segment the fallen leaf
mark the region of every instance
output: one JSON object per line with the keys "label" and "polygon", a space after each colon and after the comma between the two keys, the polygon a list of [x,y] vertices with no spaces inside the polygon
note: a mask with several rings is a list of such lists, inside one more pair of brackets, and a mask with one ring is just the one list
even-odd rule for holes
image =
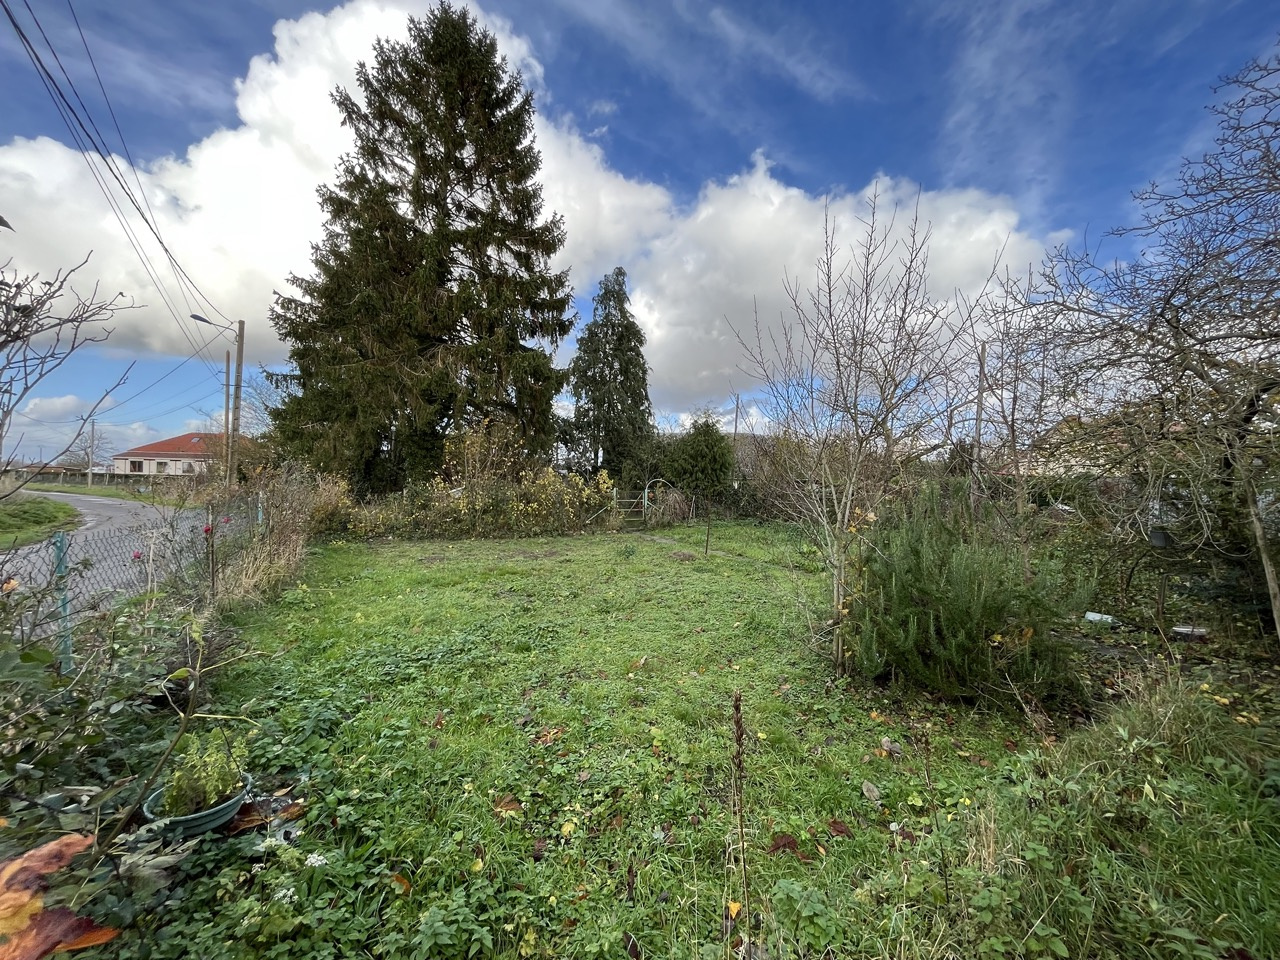
{"label": "fallen leaf", "polygon": [[228,834],[234,835],[269,824],[269,819],[258,812],[255,808],[251,808],[251,812],[246,815],[237,814],[228,826]]}
{"label": "fallen leaf", "polygon": [[828,823],[832,836],[840,836],[852,838],[853,834],[849,827],[842,821],[838,819],[831,819]]}
{"label": "fallen leaf", "polygon": [[120,932],[117,928],[98,927],[69,942],[63,943],[58,947],[56,951],[68,951],[82,949],[103,944],[112,941]]}
{"label": "fallen leaf", "polygon": [[861,788],[864,796],[879,807],[881,799],[881,792],[876,786],[869,781],[864,780]]}
{"label": "fallen leaf", "polygon": [[589,771],[583,770],[577,775],[578,783],[585,783],[589,779],[591,775]]}
{"label": "fallen leaf", "polygon": [[628,956],[632,960],[639,960],[642,954],[640,945],[636,938],[630,933],[624,933],[623,942],[625,948]]}
{"label": "fallen leaf", "polygon": [[305,814],[307,806],[305,800],[295,800],[280,811],[277,815],[277,819],[288,821],[300,819]]}
{"label": "fallen leaf", "polygon": [[736,919],[742,907],[741,902],[729,901],[727,905],[728,912],[731,919]]}
{"label": "fallen leaf", "polygon": [[534,842],[532,858],[535,862],[539,862],[543,859],[548,842],[545,838],[537,838]]}
{"label": "fallen leaf", "polygon": [[780,833],[773,836],[771,845],[767,852],[769,855],[785,852],[798,852],[798,845],[794,836],[786,833]]}
{"label": "fallen leaf", "polygon": [[279,789],[272,794],[273,797],[278,798],[288,795],[292,791],[293,787],[292,786],[288,786]]}
{"label": "fallen leaf", "polygon": [[437,715],[432,724],[433,728],[440,729],[443,727],[445,720],[445,716],[443,711],[438,711]]}
{"label": "fallen leaf", "polygon": [[400,885],[404,894],[410,893],[412,888],[411,883],[402,875],[396,872],[391,879]]}
{"label": "fallen leaf", "polygon": [[49,885],[46,876],[68,865],[75,856],[93,844],[94,835],[68,834],[0,864],[0,938],[4,938],[0,950],[2,960],[35,960],[59,949],[76,949],[108,942],[119,933],[114,928],[100,927],[91,918],[77,916],[72,910],[65,908],[44,909],[44,894]]}
{"label": "fallen leaf", "polygon": [[543,746],[548,746],[555,742],[564,732],[564,728],[556,727],[543,727],[535,737],[534,742]]}
{"label": "fallen leaf", "polygon": [[887,736],[881,738],[881,749],[887,753],[897,757],[902,756],[902,747],[900,743],[892,740]]}
{"label": "fallen leaf", "polygon": [[504,818],[517,815],[523,811],[522,806],[512,793],[506,793],[499,798],[494,804],[494,812],[500,818]]}

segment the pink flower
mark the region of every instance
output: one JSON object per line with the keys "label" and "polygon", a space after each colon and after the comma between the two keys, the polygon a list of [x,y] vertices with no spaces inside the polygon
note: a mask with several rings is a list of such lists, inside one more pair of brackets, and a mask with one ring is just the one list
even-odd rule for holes
{"label": "pink flower", "polygon": [[203,529],[203,531],[206,535],[211,534],[213,529],[211,525],[206,525]]}
{"label": "pink flower", "polygon": [[221,521],[224,524],[230,523],[232,519],[228,516],[224,516]]}
{"label": "pink flower", "polygon": [[143,556],[142,552],[138,550],[134,550],[132,556],[134,560],[141,560]]}

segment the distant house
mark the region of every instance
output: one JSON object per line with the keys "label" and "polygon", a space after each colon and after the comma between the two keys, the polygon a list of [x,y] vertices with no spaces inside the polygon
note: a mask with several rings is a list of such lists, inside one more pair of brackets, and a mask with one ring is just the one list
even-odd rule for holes
{"label": "distant house", "polygon": [[37,481],[58,483],[78,478],[83,479],[85,475],[84,467],[69,467],[64,465],[33,462],[28,464],[10,465],[0,471],[0,475],[18,482]]}
{"label": "distant house", "polygon": [[210,463],[221,455],[224,441],[221,433],[188,433],[143,445],[113,456],[115,476],[145,476],[168,475],[197,476],[208,472]]}

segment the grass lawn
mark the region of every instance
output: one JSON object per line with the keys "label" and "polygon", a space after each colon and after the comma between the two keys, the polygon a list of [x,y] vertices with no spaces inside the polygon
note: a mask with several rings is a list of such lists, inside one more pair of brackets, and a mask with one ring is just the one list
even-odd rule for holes
{"label": "grass lawn", "polygon": [[45,498],[19,494],[0,502],[0,550],[41,542],[58,530],[72,529],[77,525],[80,514],[74,507]]}
{"label": "grass lawn", "polygon": [[[252,832],[204,845],[183,864],[179,890],[115,943],[112,955],[166,957],[726,957],[749,934],[770,956],[1037,957],[1109,955],[1115,944],[1085,928],[1119,889],[1135,901],[1134,956],[1223,956],[1162,949],[1183,940],[1145,931],[1191,926],[1191,947],[1223,910],[1245,914],[1216,920],[1222,943],[1276,946],[1254,928],[1275,923],[1265,892],[1278,869],[1251,871],[1252,857],[1280,837],[1280,816],[1253,786],[1242,828],[1234,767],[1219,769],[1227,835],[1207,834],[1193,852],[1182,829],[1201,830],[1190,779],[1176,796],[1131,740],[1102,752],[1117,755],[1113,791],[1132,820],[1109,851],[1070,805],[1098,781],[1041,780],[1037,737],[1018,721],[830,679],[829,665],[805,643],[827,584],[788,529],[745,524],[716,524],[708,557],[700,553],[706,528],[560,539],[329,546],[316,551],[302,582],[270,607],[241,612],[239,625],[254,655],[221,671],[216,710],[262,721],[252,742],[254,773],[265,788],[291,788],[308,803],[303,832],[288,846]],[[1187,907],[1178,876],[1149,877],[1138,843],[1156,871],[1217,860],[1237,875]],[[746,889],[734,797],[734,691],[741,691]],[[1081,928],[1061,930],[1067,905]],[[1130,780],[1145,777],[1154,803]]]}
{"label": "grass lawn", "polygon": [[154,493],[139,493],[135,487],[131,486],[96,483],[91,487],[81,484],[33,483],[24,486],[23,490],[35,493],[58,493],[102,497],[134,501],[167,503],[165,499],[157,499]]}

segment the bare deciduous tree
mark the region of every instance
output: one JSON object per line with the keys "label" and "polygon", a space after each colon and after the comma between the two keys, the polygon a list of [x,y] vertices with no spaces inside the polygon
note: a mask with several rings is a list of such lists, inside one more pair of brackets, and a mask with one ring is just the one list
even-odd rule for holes
{"label": "bare deciduous tree", "polygon": [[[100,297],[96,284],[87,296],[77,293],[72,284],[73,276],[87,264],[88,258],[44,281],[37,274],[22,274],[7,261],[0,268],[0,469],[8,469],[13,463],[13,453],[4,454],[17,444],[9,444],[14,415],[35,390],[78,350],[90,344],[106,341],[112,331],[106,326],[119,310],[131,307],[122,294]],[[129,370],[107,389],[81,418],[79,427],[49,461],[54,462],[75,446],[89,418],[93,416],[112,391],[124,383]],[[0,496],[10,496],[12,489]]]}
{"label": "bare deciduous tree", "polygon": [[1092,445],[1102,471],[1134,479],[1127,502],[1132,527],[1140,530],[1175,518],[1185,540],[1262,568],[1278,635],[1280,631],[1280,588],[1268,539],[1261,491],[1275,492],[1280,393],[1280,194],[1280,53],[1227,80],[1228,98],[1215,108],[1220,128],[1215,149],[1199,160],[1185,162],[1175,185],[1151,186],[1136,196],[1144,211],[1141,225],[1115,233],[1144,241],[1149,245],[1130,262],[1115,263],[1090,252],[1061,250],[1051,259],[1032,302],[1059,345],[1065,386],[1081,411],[1080,445]]}
{"label": "bare deciduous tree", "polygon": [[[766,336],[757,317],[754,338],[743,342],[752,376],[761,384],[761,410],[768,423],[766,434],[755,438],[756,479],[781,512],[804,526],[831,570],[831,598],[836,624],[847,611],[853,547],[860,524],[874,520],[874,510],[910,478],[910,467],[948,447],[973,404],[975,367],[965,345],[973,343],[974,310],[985,298],[937,297],[928,284],[929,231],[915,210],[899,232],[892,216],[882,219],[877,196],[871,196],[847,261],[838,248],[835,226],[828,215],[813,285],[805,289],[792,278],[785,281],[795,321],[776,336]],[[841,631],[833,629],[831,655],[837,671],[846,668]]]}

